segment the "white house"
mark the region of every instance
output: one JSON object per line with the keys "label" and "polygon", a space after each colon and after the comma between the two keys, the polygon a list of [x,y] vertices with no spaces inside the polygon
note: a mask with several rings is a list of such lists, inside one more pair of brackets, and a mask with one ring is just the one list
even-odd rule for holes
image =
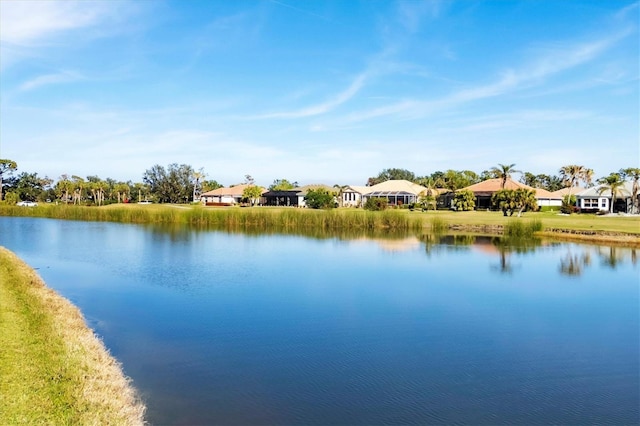
{"label": "white house", "polygon": [[577,206],[580,210],[591,211],[603,211],[622,212],[624,213],[632,211],[633,202],[632,197],[632,182],[627,182],[617,191],[615,203],[612,210],[611,205],[612,195],[610,189],[604,189],[605,185],[600,185],[589,188],[576,194],[576,202]]}
{"label": "white house", "polygon": [[362,195],[370,192],[372,187],[363,186],[359,186],[349,185],[342,192],[342,205],[345,207],[361,207],[363,202]]}
{"label": "white house", "polygon": [[570,188],[566,187],[556,191],[550,193],[554,197],[550,205],[557,206],[561,206],[565,196],[569,195],[569,192],[573,196],[585,190],[585,188],[579,187],[574,187]]}

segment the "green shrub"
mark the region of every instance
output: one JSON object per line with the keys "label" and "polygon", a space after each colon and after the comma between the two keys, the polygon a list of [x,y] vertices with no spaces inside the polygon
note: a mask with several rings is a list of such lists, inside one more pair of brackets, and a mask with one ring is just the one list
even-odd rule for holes
{"label": "green shrub", "polygon": [[380,211],[385,210],[388,206],[388,198],[369,197],[365,203],[363,208],[366,210],[373,211]]}
{"label": "green shrub", "polygon": [[334,193],[322,188],[309,190],[305,197],[306,205],[311,208],[316,209],[327,209],[336,207],[335,197]]}
{"label": "green shrub", "polygon": [[8,204],[9,205],[14,205],[19,201],[20,201],[18,194],[14,192],[8,192],[4,194],[4,203]]}
{"label": "green shrub", "polygon": [[474,210],[475,206],[475,195],[472,191],[468,190],[461,190],[456,193],[454,199],[454,206],[455,210],[462,211],[469,211]]}

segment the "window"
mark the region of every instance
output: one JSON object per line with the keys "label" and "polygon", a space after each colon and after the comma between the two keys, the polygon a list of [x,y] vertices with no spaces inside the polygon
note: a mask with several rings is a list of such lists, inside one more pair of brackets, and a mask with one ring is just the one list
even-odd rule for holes
{"label": "window", "polygon": [[607,201],[609,201],[605,198],[601,198],[600,201],[601,202],[600,207],[605,208],[607,207]]}
{"label": "window", "polygon": [[583,208],[598,208],[598,199],[584,199],[583,202]]}

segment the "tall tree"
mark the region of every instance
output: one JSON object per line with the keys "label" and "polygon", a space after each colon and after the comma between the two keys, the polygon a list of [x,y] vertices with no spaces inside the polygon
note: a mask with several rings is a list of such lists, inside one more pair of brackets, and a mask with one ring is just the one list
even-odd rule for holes
{"label": "tall tree", "polygon": [[598,190],[599,195],[609,191],[611,195],[610,213],[613,213],[613,209],[616,199],[616,198],[624,184],[624,181],[619,173],[611,173],[609,176],[598,179],[598,183],[602,186]]}
{"label": "tall tree", "polygon": [[550,176],[545,174],[541,174],[535,175],[529,172],[524,172],[520,178],[520,182],[532,187],[537,188],[542,188],[551,192],[553,192],[563,188],[562,180],[557,176]]}
{"label": "tall tree", "polygon": [[117,202],[119,203],[123,202],[125,203],[129,201],[131,189],[128,183],[120,182],[114,186],[114,192],[116,193],[117,197]]}
{"label": "tall tree", "polygon": [[87,184],[83,178],[75,175],[71,176],[73,195],[73,201],[74,205],[81,203],[83,197],[83,193],[86,188]]}
{"label": "tall tree", "polygon": [[452,191],[456,191],[471,185],[479,181],[479,176],[475,173],[469,170],[465,170],[459,171],[450,169],[442,174],[442,180],[446,188]]}
{"label": "tall tree", "polygon": [[620,173],[624,180],[630,179],[632,183],[632,196],[633,214],[638,214],[640,213],[638,196],[639,192],[640,174],[640,168],[628,168],[624,169],[620,169]]}
{"label": "tall tree", "polygon": [[17,168],[17,164],[15,161],[7,159],[0,159],[0,201],[4,200],[3,199],[3,179],[5,175],[9,175],[13,173]]}
{"label": "tall tree", "polygon": [[133,183],[129,182],[128,184],[131,189],[131,191],[136,197],[137,195],[136,201],[138,202],[149,199],[150,190],[148,185],[140,182]]}
{"label": "tall tree", "polygon": [[532,187],[537,188],[541,187],[541,184],[539,176],[535,175],[532,173],[528,172],[524,172],[521,177],[520,182],[524,184]]}
{"label": "tall tree", "polygon": [[224,186],[215,180],[203,180],[201,184],[201,190],[202,192],[206,192],[217,189],[222,187]]}
{"label": "tall tree", "polygon": [[69,195],[73,188],[73,183],[69,179],[68,175],[64,174],[60,176],[54,188],[56,194],[63,202],[68,203],[70,199],[70,195]]}
{"label": "tall tree", "polygon": [[520,171],[515,169],[515,163],[507,165],[498,163],[498,166],[490,168],[490,173],[492,173],[495,178],[501,179],[501,188],[504,189],[506,185],[507,180],[510,179],[513,173],[521,173]]}
{"label": "tall tree", "polygon": [[161,203],[186,203],[192,197],[192,184],[193,168],[185,164],[178,165],[174,163],[169,165],[166,169],[160,165],[155,165],[150,169],[146,170],[143,176],[143,182],[149,186],[150,193]]}
{"label": "tall tree", "polygon": [[262,194],[263,189],[255,185],[250,185],[245,188],[244,188],[242,196],[245,199],[249,200],[251,206],[254,206],[260,198]]}
{"label": "tall tree", "polygon": [[286,179],[275,179],[268,189],[271,191],[283,191],[292,189],[298,185],[298,182],[291,182]]}
{"label": "tall tree", "polygon": [[559,173],[562,180],[565,186],[569,188],[568,195],[569,199],[570,199],[573,188],[578,186],[582,181],[586,186],[590,185],[592,180],[593,174],[593,170],[581,165],[567,165],[560,168]]}
{"label": "tall tree", "polygon": [[415,174],[409,170],[397,168],[390,168],[382,170],[376,177],[370,177],[367,182],[367,186],[371,186],[390,180],[405,180],[413,182],[416,180]]}
{"label": "tall tree", "polygon": [[195,204],[196,201],[196,196],[197,198],[200,194],[201,186],[201,181],[205,176],[205,174],[202,168],[197,171],[194,171],[193,176],[193,196],[192,200]]}
{"label": "tall tree", "polygon": [[51,184],[51,180],[48,178],[41,178],[35,173],[31,173],[23,172],[11,180],[11,190],[18,195],[19,200],[30,201],[43,200],[45,197],[45,190],[47,186]]}

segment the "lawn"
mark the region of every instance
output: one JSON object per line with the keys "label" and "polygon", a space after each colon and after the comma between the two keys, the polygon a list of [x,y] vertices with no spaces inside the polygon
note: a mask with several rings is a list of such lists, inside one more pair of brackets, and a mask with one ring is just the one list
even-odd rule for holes
{"label": "lawn", "polygon": [[614,233],[624,233],[640,235],[640,216],[598,216],[590,214],[561,215],[555,212],[527,212],[521,218],[513,217],[504,217],[501,212],[474,211],[468,212],[440,211],[424,212],[412,212],[408,214],[430,217],[437,217],[449,224],[473,226],[489,225],[502,225],[514,220],[521,220],[525,221],[536,219],[541,221],[545,230],[561,229],[587,231],[596,231]]}
{"label": "lawn", "polygon": [[0,367],[0,425],[17,424],[111,424],[134,425],[143,424],[144,406],[138,402],[134,392],[117,363],[108,353],[101,342],[86,325],[80,311],[68,301],[47,288],[35,272],[10,251],[0,247]]}

